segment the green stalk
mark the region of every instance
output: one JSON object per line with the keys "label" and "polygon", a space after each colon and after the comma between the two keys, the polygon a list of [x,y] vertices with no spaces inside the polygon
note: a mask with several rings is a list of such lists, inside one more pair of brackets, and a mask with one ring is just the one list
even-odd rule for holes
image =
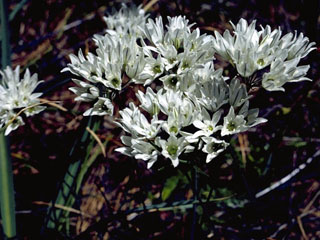
{"label": "green stalk", "polygon": [[2,36],[1,49],[1,55],[2,59],[1,60],[2,68],[4,69],[6,66],[11,65],[11,56],[10,37],[9,32],[8,13],[8,9],[7,0],[0,0],[0,11],[1,29],[1,33],[0,35]]}
{"label": "green stalk", "polygon": [[[10,157],[10,151],[8,146],[7,139],[4,135],[2,130],[0,133],[0,210],[1,214],[3,231],[6,238],[12,238],[16,236],[15,204],[14,193],[13,180],[12,165]],[[3,68],[11,64],[11,53],[9,32],[8,15],[8,6],[6,0],[0,0],[0,13],[1,27],[0,32],[2,37],[1,46],[1,63]]]}
{"label": "green stalk", "polygon": [[15,211],[14,191],[13,188],[13,178],[11,162],[9,155],[9,152],[7,146],[7,140],[5,136],[1,132],[0,137],[0,194],[0,201],[3,230],[6,237],[11,238],[16,236]]}

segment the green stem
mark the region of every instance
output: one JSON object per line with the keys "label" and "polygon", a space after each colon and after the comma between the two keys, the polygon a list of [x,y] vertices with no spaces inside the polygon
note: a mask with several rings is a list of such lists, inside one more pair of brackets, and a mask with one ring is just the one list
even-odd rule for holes
{"label": "green stem", "polygon": [[3,133],[0,133],[0,201],[3,230],[4,233],[7,238],[11,238],[16,236],[16,228],[15,211],[15,207],[13,182],[13,178],[11,162],[8,149],[7,140]]}
{"label": "green stem", "polygon": [[[1,130],[0,135],[0,209],[2,220],[2,225],[4,234],[6,238],[12,238],[16,236],[15,204],[14,193],[13,180],[12,165],[10,157],[10,151],[8,146],[7,139]],[[1,64],[3,68],[11,64],[11,52],[9,31],[8,16],[8,6],[6,0],[0,0],[0,18],[1,24],[0,35],[2,36],[1,47]]]}
{"label": "green stem", "polygon": [[1,33],[0,35],[2,36],[1,47],[1,60],[2,68],[4,68],[9,65],[11,64],[11,56],[10,37],[9,32],[8,13],[8,8],[7,1],[5,0],[0,0],[0,13],[1,29]]}

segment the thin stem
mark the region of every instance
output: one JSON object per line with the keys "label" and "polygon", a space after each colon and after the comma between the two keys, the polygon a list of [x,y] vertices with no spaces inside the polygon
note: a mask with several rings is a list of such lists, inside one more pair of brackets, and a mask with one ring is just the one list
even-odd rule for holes
{"label": "thin stem", "polygon": [[1,0],[0,3],[0,11],[1,29],[1,33],[0,35],[2,36],[1,47],[1,60],[2,68],[4,68],[9,65],[11,65],[11,56],[10,37],[9,32],[8,13],[8,9],[7,0]]}
{"label": "thin stem", "polygon": [[11,238],[16,236],[16,229],[15,208],[15,204],[14,197],[13,178],[11,160],[9,156],[9,152],[8,147],[7,140],[3,133],[0,133],[0,207],[2,220],[3,230],[4,233],[7,238]]}
{"label": "thin stem", "polygon": [[[196,231],[197,222],[198,218],[197,211],[197,205],[195,202],[193,205],[193,216],[192,223],[191,234],[191,238],[189,239],[193,240],[195,239]],[[194,177],[193,181],[194,187],[194,201],[197,202],[198,200],[198,173],[197,168],[194,168]]]}
{"label": "thin stem", "polygon": [[[15,204],[14,193],[13,180],[12,165],[10,157],[10,151],[8,146],[7,139],[4,135],[3,130],[0,133],[0,209],[2,220],[2,224],[4,235],[8,238],[12,238],[16,236]],[[8,15],[8,6],[6,0],[0,0],[0,16],[1,24],[0,35],[2,36],[1,47],[1,64],[3,68],[11,64],[11,52],[9,32]]]}

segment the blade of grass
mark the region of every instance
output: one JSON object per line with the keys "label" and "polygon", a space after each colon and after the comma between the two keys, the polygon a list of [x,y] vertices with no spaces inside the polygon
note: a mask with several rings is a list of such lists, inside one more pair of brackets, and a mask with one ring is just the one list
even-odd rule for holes
{"label": "blade of grass", "polygon": [[[9,152],[10,151],[8,146],[7,139],[4,135],[3,130],[0,133],[0,209],[2,220],[2,224],[4,235],[8,238],[12,238],[16,236],[15,204],[14,193],[13,180],[12,165]],[[8,16],[8,6],[6,0],[0,0],[0,15],[1,27],[0,32],[2,37],[1,46],[1,64],[3,68],[11,64],[11,52],[9,31]]]}
{"label": "blade of grass", "polygon": [[[69,166],[59,190],[57,197],[53,203],[52,206],[56,205],[57,204],[65,206],[67,206],[68,199],[69,199],[72,194],[72,188],[74,185],[75,179],[78,172],[80,168],[81,163],[80,159],[75,160],[77,161],[71,163]],[[56,227],[62,219],[60,219],[62,212],[61,210],[50,207],[48,210],[48,217],[46,225],[47,228],[51,229],[55,229]],[[88,131],[84,131],[80,141],[80,146],[82,144],[81,143],[85,143],[89,135]],[[75,150],[79,144],[76,142],[71,150],[69,154],[70,159],[71,158]],[[91,125],[92,117],[90,117],[87,124],[89,126]]]}
{"label": "blade of grass", "polygon": [[[77,180],[77,186],[76,190],[77,192],[80,190],[81,184],[85,175],[95,160],[102,152],[101,147],[96,151],[94,152],[90,158],[87,158],[87,159],[83,164],[79,173]],[[104,148],[105,148],[109,141],[112,139],[113,135],[109,135],[111,136],[108,136],[104,143],[102,144]]]}
{"label": "blade of grass", "polygon": [[16,15],[23,7],[29,0],[20,0],[22,1],[18,3],[9,15],[9,21],[12,21]]}
{"label": "blade of grass", "polygon": [[[75,162],[71,163],[65,176],[57,197],[53,205],[53,206],[57,204],[67,207],[72,207],[76,199],[76,195],[78,194],[85,173],[88,169],[88,167],[83,168],[86,162],[89,157],[94,144],[95,140],[89,132],[85,128],[79,144],[75,144],[71,151],[69,155],[72,159],[72,155],[77,154],[83,147],[85,152],[85,156],[80,156]],[[48,218],[47,222],[46,227],[50,229],[56,229],[60,232],[65,224],[66,229],[68,229],[68,221],[69,212],[65,212],[60,209],[55,209],[50,207],[48,211]],[[97,130],[100,124],[100,121],[94,121],[92,117],[90,117],[88,122],[87,127],[92,128],[95,132]]]}

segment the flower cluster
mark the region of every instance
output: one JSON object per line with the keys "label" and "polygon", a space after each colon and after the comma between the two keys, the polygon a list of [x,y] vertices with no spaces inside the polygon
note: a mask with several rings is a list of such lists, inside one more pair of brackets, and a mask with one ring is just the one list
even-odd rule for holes
{"label": "flower cluster", "polygon": [[217,53],[225,60],[229,62],[235,67],[241,76],[246,78],[253,77],[260,70],[263,72],[262,79],[257,79],[262,81],[262,87],[270,91],[284,91],[283,85],[287,82],[296,82],[306,80],[310,80],[305,76],[310,66],[297,66],[302,58],[303,58],[314,49],[315,42],[310,43],[308,38],[301,33],[297,36],[297,32],[293,33],[289,33],[283,36],[280,29],[271,30],[270,26],[262,27],[260,31],[255,30],[256,21],[253,21],[249,26],[246,20],[241,19],[237,25],[232,24],[234,31],[232,35],[227,29],[222,35],[215,31],[215,37],[213,41],[213,47]]}
{"label": "flower cluster", "polygon": [[[166,26],[160,16],[154,20],[147,18],[140,7],[131,9],[124,6],[119,12],[104,18],[109,28],[104,36],[97,35],[93,38],[97,46],[96,54],[90,53],[84,57],[80,49],[78,56],[70,55],[71,63],[64,69],[83,79],[73,79],[77,86],[69,89],[77,94],[76,100],[85,101],[95,101],[93,107],[86,111],[83,115],[98,115],[113,114],[113,96],[119,93],[124,86],[130,83],[146,85],[146,92],[138,91],[136,95],[140,102],[139,107],[130,102],[129,107],[120,111],[121,118],[116,122],[128,134],[120,138],[125,146],[117,149],[121,153],[146,161],[149,168],[160,158],[169,159],[175,167],[191,153],[196,152],[206,156],[207,163],[224,151],[228,145],[227,137],[247,130],[267,120],[258,117],[259,109],[249,109],[250,97],[248,93],[251,87],[259,83],[267,90],[284,90],[282,86],[287,82],[310,80],[305,77],[309,66],[298,66],[300,60],[315,48],[305,36],[290,33],[283,36],[280,29],[271,31],[270,25],[257,32],[254,21],[250,25],[242,18],[237,25],[233,25],[234,31],[232,35],[228,30],[222,35],[217,32],[212,36],[201,34],[199,29],[193,27],[185,17],[168,17]],[[214,69],[215,53],[233,65],[238,73],[234,78],[224,77],[222,69]],[[157,86],[157,91],[147,86],[152,83]]]}
{"label": "flower cluster", "polygon": [[[145,93],[138,91],[137,96],[141,103],[139,108],[132,103],[126,108],[120,112],[121,118],[118,124],[130,135],[128,136],[122,136],[121,139],[125,146],[116,150],[129,156],[148,161],[148,167],[152,166],[160,156],[162,156],[172,161],[173,166],[177,166],[185,153],[197,151],[201,151],[206,154],[206,162],[208,163],[220,153],[225,150],[228,144],[223,137],[245,131],[258,124],[266,121],[266,119],[258,118],[259,109],[249,109],[249,98],[244,85],[240,84],[240,80],[234,79],[228,84],[222,79],[213,79],[209,76],[206,82],[194,84],[194,88],[189,88],[189,91],[184,92],[179,90],[161,88],[156,94],[149,86]],[[150,117],[145,117],[146,113]]]}
{"label": "flower cluster", "polygon": [[124,5],[118,13],[104,18],[109,28],[104,36],[100,35],[95,35],[93,39],[97,46],[96,54],[90,53],[85,57],[80,49],[78,56],[70,54],[71,63],[61,71],[69,71],[82,79],[73,79],[77,86],[69,89],[77,95],[75,101],[94,102],[94,106],[86,111],[83,115],[113,115],[112,97],[120,91],[125,80],[135,81],[142,72],[145,67],[146,61],[144,52],[142,47],[138,45],[137,41],[141,38],[141,28],[144,28],[146,17],[142,8],[128,8]]}
{"label": "flower cluster", "polygon": [[24,76],[20,81],[20,68],[18,65],[14,70],[8,66],[4,71],[0,71],[1,76],[0,85],[0,128],[5,127],[5,135],[7,135],[12,131],[16,129],[20,126],[25,124],[21,115],[17,116],[20,110],[24,109],[23,114],[27,117],[31,116],[40,112],[46,108],[43,106],[39,106],[39,98],[43,93],[33,93],[35,89],[41,81],[38,81],[37,74],[30,75],[30,71],[27,69],[25,72]]}

